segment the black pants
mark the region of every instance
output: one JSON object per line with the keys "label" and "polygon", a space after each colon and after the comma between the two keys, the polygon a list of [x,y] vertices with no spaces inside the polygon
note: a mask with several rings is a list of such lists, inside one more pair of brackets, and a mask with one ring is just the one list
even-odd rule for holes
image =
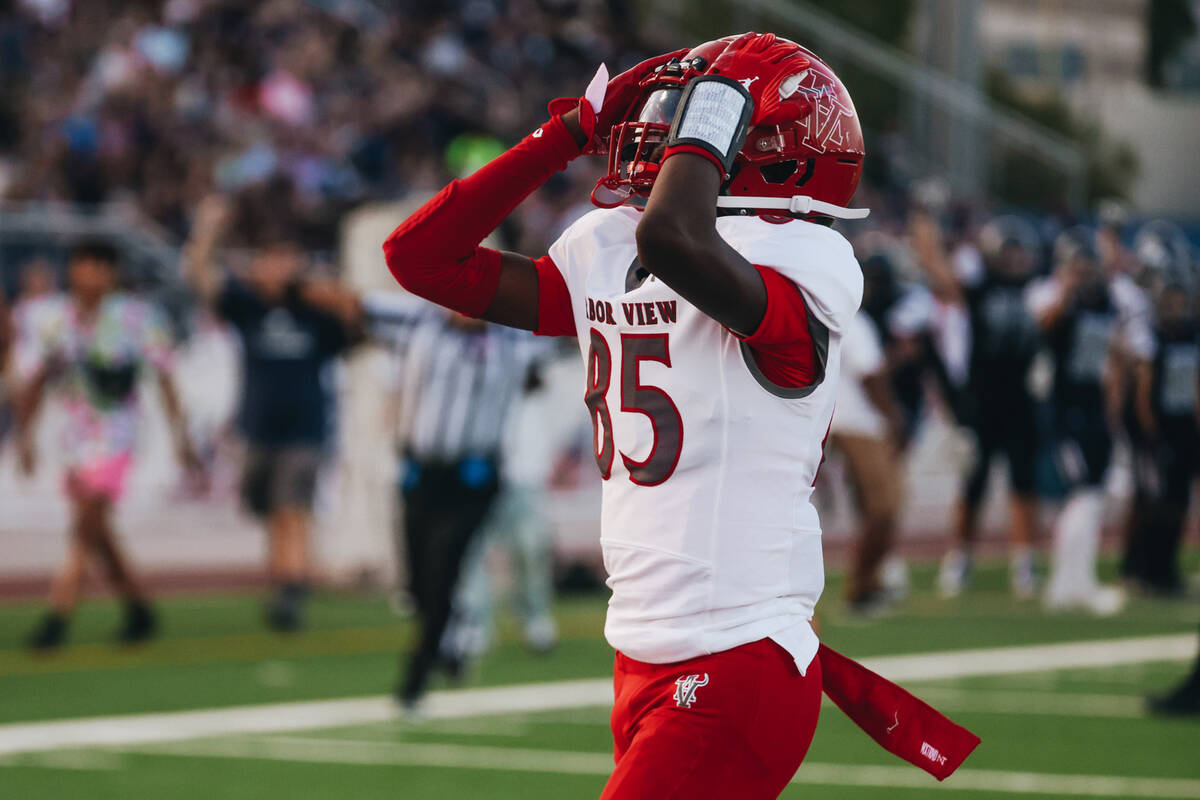
{"label": "black pants", "polygon": [[405,536],[411,588],[419,620],[419,631],[416,645],[409,657],[407,671],[399,690],[402,698],[413,701],[425,691],[431,670],[437,663],[440,643],[451,616],[454,594],[465,553],[484,520],[498,492],[496,462],[490,459],[474,459],[458,463],[434,463],[411,460],[407,461],[403,485]]}
{"label": "black pants", "polygon": [[1137,578],[1149,587],[1166,592],[1182,591],[1184,584],[1178,561],[1185,528],[1192,481],[1200,470],[1200,442],[1192,418],[1168,419],[1161,422],[1161,434],[1156,442],[1142,442],[1135,450],[1135,492],[1133,517],[1122,565],[1122,573],[1127,577]]}
{"label": "black pants", "polygon": [[1010,491],[1019,495],[1031,495],[1034,489],[1036,460],[1038,451],[1038,426],[1034,402],[1026,393],[1002,393],[991,387],[979,387],[980,396],[975,399],[969,418],[969,425],[976,438],[976,457],[963,485],[963,497],[968,506],[979,506],[985,495],[992,461],[998,454],[1006,457],[1010,479]]}

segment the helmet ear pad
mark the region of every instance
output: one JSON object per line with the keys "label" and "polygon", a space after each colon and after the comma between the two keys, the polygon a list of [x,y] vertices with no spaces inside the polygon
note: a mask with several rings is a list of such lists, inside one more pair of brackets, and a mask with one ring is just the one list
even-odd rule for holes
{"label": "helmet ear pad", "polygon": [[798,188],[803,187],[813,175],[816,162],[814,158],[807,158],[801,163],[797,158],[792,158],[781,161],[760,165],[758,170],[763,180],[768,184]]}

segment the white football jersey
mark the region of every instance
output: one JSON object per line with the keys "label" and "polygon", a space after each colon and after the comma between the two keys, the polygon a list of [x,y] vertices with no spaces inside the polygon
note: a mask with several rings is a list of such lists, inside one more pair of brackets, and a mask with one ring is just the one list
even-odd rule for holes
{"label": "white football jersey", "polygon": [[832,229],[798,220],[776,225],[751,217],[725,216],[716,221],[720,236],[752,263],[773,268],[799,286],[806,301],[823,375],[814,386],[796,390],[774,386],[758,370],[746,345],[653,276],[647,276],[636,262],[635,230],[641,212],[628,206],[590,212],[565,231],[548,253],[567,283],[587,376],[586,398],[595,431],[595,454],[603,477],[601,542],[611,596],[605,631],[609,644],[631,658],[652,663],[667,663],[716,652],[767,637],[777,640],[805,671],[818,646],[809,622],[824,585],[820,523],[810,498],[831,418],[839,369],[841,338],[862,301],[862,275],[848,242]]}

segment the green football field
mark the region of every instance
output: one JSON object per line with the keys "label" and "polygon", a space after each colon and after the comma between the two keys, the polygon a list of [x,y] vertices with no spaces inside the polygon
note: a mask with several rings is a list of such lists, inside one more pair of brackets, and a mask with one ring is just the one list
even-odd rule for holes
{"label": "green football field", "polygon": [[[107,643],[117,615],[111,602],[86,604],[75,622],[72,645],[52,656],[32,656],[18,647],[41,610],[32,604],[0,605],[0,799],[13,798],[470,798],[584,798],[597,796],[611,766],[605,695],[612,653],[602,639],[603,597],[570,598],[557,606],[563,640],[553,653],[542,657],[523,650],[511,624],[501,621],[501,641],[465,688],[437,692],[422,723],[396,719],[386,697],[411,628],[376,597],[330,594],[315,599],[311,631],[286,638],[261,631],[259,598],[244,594],[177,596],[163,602],[164,637],[149,646],[123,650]],[[847,617],[836,601],[839,581],[832,579],[821,614],[822,636],[831,646],[878,667],[980,735],[984,742],[961,770],[943,784],[885,753],[827,702],[811,752],[784,797],[855,798],[1018,797],[1200,798],[1200,721],[1148,719],[1140,710],[1143,693],[1167,687],[1184,673],[1193,652],[1200,609],[1195,604],[1139,600],[1117,619],[1099,620],[1080,615],[1048,617],[1033,603],[1015,604],[1005,590],[1003,571],[983,569],[971,594],[952,603],[931,594],[932,572],[914,569],[915,594],[903,613],[869,623]]]}

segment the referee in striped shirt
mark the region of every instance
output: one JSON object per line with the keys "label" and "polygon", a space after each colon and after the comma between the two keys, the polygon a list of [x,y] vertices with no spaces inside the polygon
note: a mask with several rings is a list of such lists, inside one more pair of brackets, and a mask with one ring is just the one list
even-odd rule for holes
{"label": "referee in striped shirt", "polygon": [[[403,707],[412,711],[424,693],[432,670],[438,664],[440,644],[452,614],[454,592],[467,548],[481,527],[499,491],[499,454],[502,436],[514,401],[522,392],[529,376],[534,348],[530,335],[451,313],[431,312],[402,327],[400,318],[392,317],[393,340],[404,355],[400,372],[400,445],[403,457],[401,484],[404,510],[404,532],[411,588],[420,624],[419,637],[396,693]],[[388,322],[386,313],[373,315],[368,303],[368,315],[374,318],[376,332]]]}

